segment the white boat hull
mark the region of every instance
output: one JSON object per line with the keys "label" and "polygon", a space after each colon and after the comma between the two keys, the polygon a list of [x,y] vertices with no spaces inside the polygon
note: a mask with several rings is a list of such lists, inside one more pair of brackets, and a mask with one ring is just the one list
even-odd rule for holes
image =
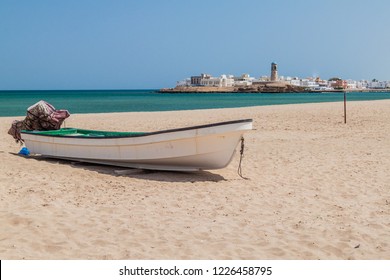
{"label": "white boat hull", "polygon": [[186,171],[207,170],[224,168],[231,162],[236,148],[242,137],[244,132],[252,129],[252,120],[241,120],[229,122],[150,133],[143,136],[133,137],[94,138],[70,137],[60,137],[23,132],[21,134],[26,146],[32,154],[39,154],[43,156],[95,163],[134,168],[161,170]]}

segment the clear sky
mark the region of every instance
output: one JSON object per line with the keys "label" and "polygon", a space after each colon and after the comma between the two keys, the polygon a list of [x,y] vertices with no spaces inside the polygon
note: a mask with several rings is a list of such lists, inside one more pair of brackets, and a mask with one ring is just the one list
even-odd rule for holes
{"label": "clear sky", "polygon": [[326,79],[336,76],[346,79],[369,79],[390,80],[390,0],[267,0],[118,0],[17,0],[0,0],[0,90],[19,89],[148,89],[175,86],[177,81],[193,75],[207,73],[217,76],[224,74],[240,75],[246,72],[255,77],[269,75],[271,62],[278,62],[279,75],[304,77],[317,76]]}

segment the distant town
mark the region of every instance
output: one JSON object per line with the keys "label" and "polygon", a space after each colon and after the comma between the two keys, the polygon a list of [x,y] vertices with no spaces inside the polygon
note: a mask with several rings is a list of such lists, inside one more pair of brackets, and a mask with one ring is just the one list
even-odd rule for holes
{"label": "distant town", "polygon": [[346,91],[390,91],[390,81],[366,80],[355,81],[350,79],[346,80],[338,77],[334,77],[327,80],[324,80],[319,77],[310,77],[306,78],[278,76],[278,65],[273,62],[271,66],[270,76],[262,76],[258,78],[252,77],[248,74],[242,74],[241,76],[227,75],[222,75],[218,77],[214,77],[208,74],[201,74],[197,76],[193,76],[177,82],[176,87],[172,88],[161,89],[160,92],[323,92]]}

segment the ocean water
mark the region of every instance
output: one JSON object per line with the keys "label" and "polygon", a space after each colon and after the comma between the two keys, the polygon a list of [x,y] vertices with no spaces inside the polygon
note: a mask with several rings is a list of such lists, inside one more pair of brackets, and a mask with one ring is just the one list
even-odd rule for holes
{"label": "ocean water", "polygon": [[[133,112],[183,110],[240,107],[287,104],[329,102],[343,102],[343,93],[285,93],[281,94],[249,93],[176,93],[172,94],[164,93],[158,93],[154,90],[93,90],[89,91],[81,90],[72,90],[70,91],[0,91],[0,116],[24,116],[28,107],[41,100],[45,100],[51,104],[57,109],[67,109],[71,113]],[[347,101],[390,99],[390,93],[382,92],[371,92],[369,93],[347,93]]]}

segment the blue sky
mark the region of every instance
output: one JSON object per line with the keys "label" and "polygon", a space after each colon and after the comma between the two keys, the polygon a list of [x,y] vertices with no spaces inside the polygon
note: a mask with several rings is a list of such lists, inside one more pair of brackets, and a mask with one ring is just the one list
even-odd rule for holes
{"label": "blue sky", "polygon": [[135,89],[173,87],[177,81],[196,74],[207,73],[217,76],[223,74],[240,75],[245,72],[255,77],[269,75],[271,62],[277,61],[280,75],[305,77],[318,76],[327,79],[336,76],[346,79],[369,79],[390,80],[390,0],[330,0],[326,1],[294,0],[265,1],[261,0],[187,0],[120,0],[110,1],[88,0],[33,0],[0,0],[0,90],[25,89]]}

